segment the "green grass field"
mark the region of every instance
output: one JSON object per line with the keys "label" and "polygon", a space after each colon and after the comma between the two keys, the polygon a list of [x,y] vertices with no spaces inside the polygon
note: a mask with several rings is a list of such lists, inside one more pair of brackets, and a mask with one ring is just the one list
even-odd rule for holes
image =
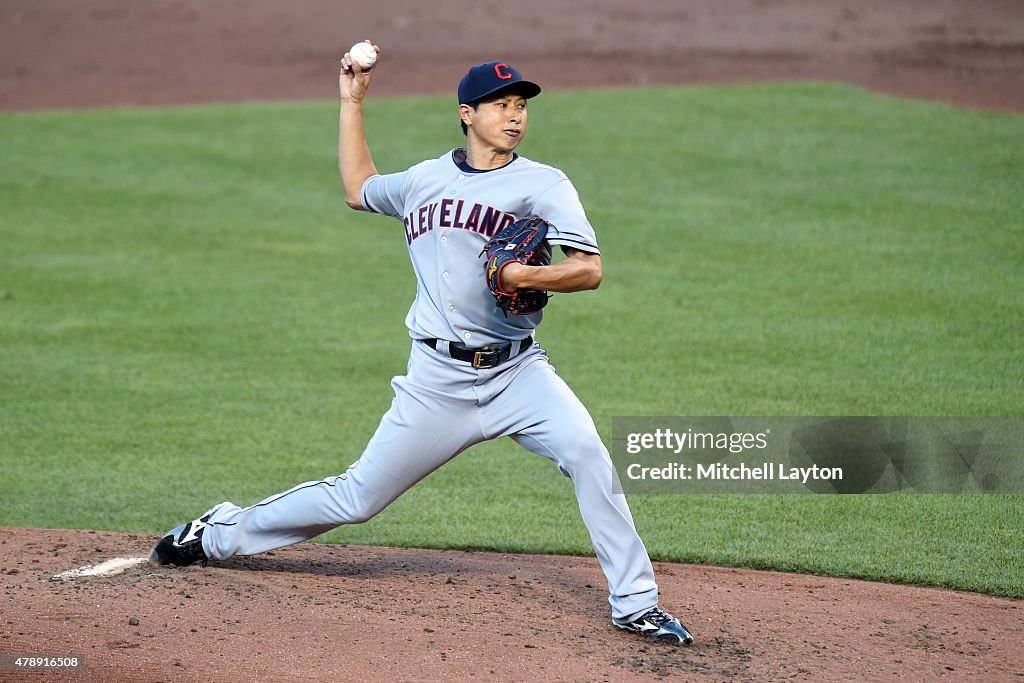
{"label": "green grass field", "polygon": [[[389,378],[404,371],[409,342],[402,322],[415,287],[399,223],[345,209],[337,177],[334,102],[0,115],[0,524],[159,532],[226,498],[246,505],[294,484],[340,472],[356,458],[391,400]],[[1024,118],[895,99],[832,84],[549,92],[531,103],[531,129],[522,153],[565,169],[579,190],[602,243],[606,278],[599,291],[554,297],[539,335],[559,370],[589,407],[607,440],[614,415],[1021,415],[1024,402]],[[1024,597],[1024,496],[637,496],[630,497],[638,526],[655,558],[916,582]],[[328,541],[590,554],[569,483],[548,463],[505,440],[476,447],[427,479],[371,522],[333,531]],[[453,103],[446,97],[369,101],[369,136],[379,169],[390,172],[441,153],[461,140]]]}

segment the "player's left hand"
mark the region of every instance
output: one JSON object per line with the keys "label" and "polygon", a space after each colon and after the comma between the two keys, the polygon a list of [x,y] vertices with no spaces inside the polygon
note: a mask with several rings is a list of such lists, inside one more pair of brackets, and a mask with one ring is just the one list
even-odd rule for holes
{"label": "player's left hand", "polygon": [[509,261],[505,266],[501,268],[500,277],[500,281],[498,285],[500,289],[510,294],[517,292],[520,288],[519,283],[523,278],[529,267],[517,261]]}
{"label": "player's left hand", "polygon": [[528,216],[506,227],[491,238],[480,253],[488,255],[483,268],[487,285],[495,298],[496,304],[506,315],[510,312],[517,315],[523,315],[539,311],[548,303],[548,292],[541,290],[523,290],[516,288],[505,289],[508,280],[503,278],[503,271],[512,268],[524,268],[528,266],[545,266],[551,263],[551,248],[546,239],[549,223],[538,216]]}

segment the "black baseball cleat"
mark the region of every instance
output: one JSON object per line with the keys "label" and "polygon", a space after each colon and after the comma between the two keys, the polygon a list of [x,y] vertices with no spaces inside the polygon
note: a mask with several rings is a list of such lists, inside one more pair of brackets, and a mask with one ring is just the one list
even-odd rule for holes
{"label": "black baseball cleat", "polygon": [[613,619],[613,624],[620,629],[630,632],[636,633],[662,641],[676,644],[691,645],[694,640],[687,628],[676,618],[656,606],[635,620],[627,622],[620,622]]}
{"label": "black baseball cleat", "polygon": [[183,567],[199,562],[206,566],[208,559],[202,545],[202,539],[204,531],[215,508],[209,511],[199,518],[178,527],[166,533],[153,548],[149,557],[151,563],[157,565],[172,565]]}

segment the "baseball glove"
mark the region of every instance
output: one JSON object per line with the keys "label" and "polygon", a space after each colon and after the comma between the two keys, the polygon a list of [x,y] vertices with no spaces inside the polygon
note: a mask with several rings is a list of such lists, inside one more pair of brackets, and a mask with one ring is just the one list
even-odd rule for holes
{"label": "baseball glove", "polygon": [[550,223],[537,216],[528,216],[509,225],[495,234],[486,244],[479,255],[486,255],[484,270],[487,286],[495,298],[496,304],[505,314],[525,315],[539,311],[547,304],[549,297],[547,292],[542,290],[521,290],[511,293],[502,290],[500,278],[503,268],[513,261],[533,266],[550,265],[552,255],[551,248],[546,238]]}

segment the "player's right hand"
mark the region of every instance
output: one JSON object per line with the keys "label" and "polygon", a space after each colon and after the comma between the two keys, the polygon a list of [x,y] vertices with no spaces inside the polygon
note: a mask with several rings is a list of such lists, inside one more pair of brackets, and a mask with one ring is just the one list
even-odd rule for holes
{"label": "player's right hand", "polygon": [[339,79],[339,85],[340,97],[342,101],[357,102],[362,102],[374,72],[379,68],[381,51],[378,45],[374,44],[373,47],[379,57],[369,72],[364,72],[358,63],[353,60],[347,51],[342,58]]}

